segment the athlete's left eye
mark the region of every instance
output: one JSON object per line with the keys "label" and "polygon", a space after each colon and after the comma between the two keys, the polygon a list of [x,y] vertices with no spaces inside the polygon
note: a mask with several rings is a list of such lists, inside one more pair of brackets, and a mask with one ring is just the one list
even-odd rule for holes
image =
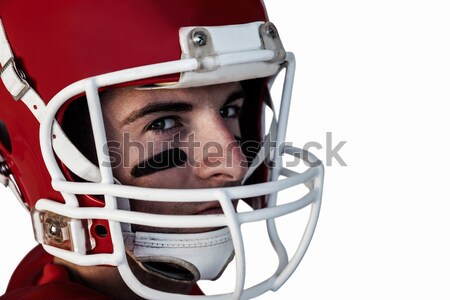
{"label": "athlete's left eye", "polygon": [[231,106],[226,106],[220,109],[220,113],[221,117],[226,118],[235,118],[239,117],[241,111],[241,107],[234,105],[229,105]]}

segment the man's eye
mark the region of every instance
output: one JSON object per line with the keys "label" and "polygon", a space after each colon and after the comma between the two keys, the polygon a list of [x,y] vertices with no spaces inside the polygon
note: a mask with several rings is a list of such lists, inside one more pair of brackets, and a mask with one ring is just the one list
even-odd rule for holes
{"label": "man's eye", "polygon": [[235,118],[239,117],[241,110],[241,108],[237,106],[226,106],[221,109],[220,112],[221,117],[226,118]]}
{"label": "man's eye", "polygon": [[154,121],[147,126],[146,130],[149,130],[159,132],[167,130],[169,130],[178,126],[178,122],[172,117],[163,117],[165,118],[161,118]]}

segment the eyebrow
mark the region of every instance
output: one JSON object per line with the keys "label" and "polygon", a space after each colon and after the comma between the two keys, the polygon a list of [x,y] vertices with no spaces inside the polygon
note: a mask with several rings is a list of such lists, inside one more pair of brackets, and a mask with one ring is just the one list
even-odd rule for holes
{"label": "eyebrow", "polygon": [[[193,110],[193,105],[188,103],[182,102],[160,102],[158,103],[153,103],[135,111],[128,115],[125,119],[121,121],[121,126],[127,125],[149,114],[163,112],[188,112]],[[223,105],[227,105],[232,102],[241,98],[245,99],[243,91],[235,91],[230,94]]]}
{"label": "eyebrow", "polygon": [[229,104],[241,98],[245,100],[244,92],[241,90],[233,92],[227,97],[227,99],[223,105],[224,106]]}
{"label": "eyebrow", "polygon": [[152,113],[163,112],[184,112],[191,111],[193,108],[191,104],[180,102],[162,102],[158,103],[153,103],[146,106],[133,112],[124,119],[121,123],[122,127],[133,122],[140,118]]}

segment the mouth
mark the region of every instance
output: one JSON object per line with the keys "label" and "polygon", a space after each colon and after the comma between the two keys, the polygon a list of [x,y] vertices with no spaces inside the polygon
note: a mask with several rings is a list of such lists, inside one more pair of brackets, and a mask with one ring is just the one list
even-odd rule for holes
{"label": "mouth", "polygon": [[[219,202],[214,202],[206,204],[205,207],[201,208],[195,213],[193,214],[198,215],[209,215],[220,214],[224,214],[223,210]],[[232,200],[232,205],[233,203],[234,210],[236,210],[238,202],[237,200]]]}

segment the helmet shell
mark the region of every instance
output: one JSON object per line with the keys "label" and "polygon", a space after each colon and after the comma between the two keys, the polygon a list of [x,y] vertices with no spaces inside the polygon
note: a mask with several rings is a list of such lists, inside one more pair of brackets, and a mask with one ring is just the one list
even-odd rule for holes
{"label": "helmet shell", "polygon": [[[16,62],[17,68],[23,71],[29,84],[41,97],[46,104],[63,88],[81,79],[129,68],[180,59],[181,51],[178,39],[178,31],[180,27],[193,26],[214,26],[247,23],[257,21],[267,21],[267,13],[261,0],[211,0],[177,1],[173,0],[159,1],[138,0],[128,1],[59,1],[55,0],[39,1],[30,1],[6,0],[0,2],[0,16]],[[10,137],[10,147],[0,143],[0,150],[9,166],[28,205],[32,208],[37,200],[45,198],[63,202],[62,196],[51,188],[51,180],[40,153],[39,138],[39,123],[25,105],[20,101],[14,101],[3,85],[0,89],[0,118]],[[174,74],[159,81],[176,81],[180,75]]]}

